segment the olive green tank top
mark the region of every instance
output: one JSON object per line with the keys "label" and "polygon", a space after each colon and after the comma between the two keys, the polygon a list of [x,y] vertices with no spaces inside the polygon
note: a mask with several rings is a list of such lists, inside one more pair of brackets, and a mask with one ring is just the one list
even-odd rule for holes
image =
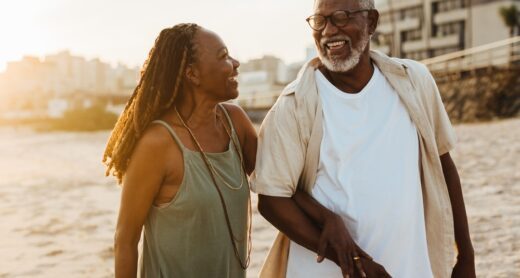
{"label": "olive green tank top", "polygon": [[[177,194],[169,203],[158,206],[152,205],[144,225],[143,251],[140,266],[140,277],[150,278],[165,277],[246,277],[246,272],[241,266],[236,257],[226,223],[224,210],[209,171],[198,151],[193,151],[186,148],[169,125],[161,120],[153,122],[163,125],[169,132],[182,151],[184,162],[184,176]],[[246,261],[249,187],[247,181],[247,177],[243,171],[239,155],[233,145],[233,141],[240,144],[230,118],[225,109],[221,106],[231,126],[231,136],[227,151],[219,153],[205,153],[214,167],[217,174],[215,178],[224,198],[236,244],[242,262]],[[235,188],[244,183],[240,189],[231,189],[225,182]],[[239,144],[237,150],[242,150]]]}

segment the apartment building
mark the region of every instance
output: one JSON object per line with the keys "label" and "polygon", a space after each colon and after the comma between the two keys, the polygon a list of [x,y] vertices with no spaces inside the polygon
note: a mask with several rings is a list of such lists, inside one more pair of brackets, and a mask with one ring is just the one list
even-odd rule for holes
{"label": "apartment building", "polygon": [[30,96],[47,94],[56,97],[63,97],[75,93],[82,93],[91,95],[110,94],[117,94],[125,96],[130,95],[137,84],[139,76],[139,68],[129,68],[120,64],[115,67],[98,59],[88,60],[82,57],[71,55],[67,50],[56,54],[48,55],[43,59],[37,57],[27,56],[19,61],[13,61],[8,63],[6,71],[0,74],[0,95],[21,96]]}
{"label": "apartment building", "polygon": [[376,7],[380,13],[380,19],[377,34],[372,40],[372,47],[393,56],[420,60],[464,49],[478,46],[509,38],[509,28],[504,24],[499,12],[500,7],[515,5],[520,9],[520,1],[516,0],[388,0],[377,4]]}
{"label": "apartment building", "polygon": [[288,72],[287,67],[282,60],[274,56],[266,55],[265,57],[250,60],[241,64],[239,71],[239,90],[240,94],[238,100],[241,105],[248,106],[259,106],[271,104],[272,96],[280,93],[287,82]]}

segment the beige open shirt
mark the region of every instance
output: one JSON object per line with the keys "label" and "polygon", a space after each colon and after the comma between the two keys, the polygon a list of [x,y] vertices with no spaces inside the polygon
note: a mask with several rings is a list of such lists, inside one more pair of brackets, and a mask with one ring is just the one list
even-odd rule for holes
{"label": "beige open shirt", "polygon": [[[435,277],[450,277],[455,255],[453,217],[446,184],[441,167],[440,156],[450,151],[456,142],[455,135],[433,78],[425,66],[410,60],[391,58],[377,51],[370,51],[370,57],[399,95],[418,131],[420,146],[421,178],[428,248],[430,262]],[[258,194],[283,197],[291,197],[299,187],[310,193],[315,183],[318,165],[322,135],[322,108],[316,85],[314,72],[320,63],[317,58],[306,64],[299,73],[297,79],[286,87],[266,117],[260,129],[256,166],[252,179],[252,189]],[[263,266],[260,277],[285,277],[289,250],[289,239],[283,234],[279,233]]]}

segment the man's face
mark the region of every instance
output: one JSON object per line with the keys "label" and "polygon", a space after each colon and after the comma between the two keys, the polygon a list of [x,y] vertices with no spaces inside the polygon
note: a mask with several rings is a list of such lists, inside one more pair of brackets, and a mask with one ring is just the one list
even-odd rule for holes
{"label": "man's face", "polygon": [[[329,18],[324,29],[319,31],[314,30],[313,34],[318,52],[319,57],[327,69],[333,72],[345,72],[350,70],[357,65],[367,46],[370,39],[367,12],[353,14],[346,25],[342,27],[338,27],[331,23]],[[324,16],[328,16],[339,10],[344,10],[353,11],[361,8],[357,0],[317,0],[315,3],[314,14],[319,14]]]}

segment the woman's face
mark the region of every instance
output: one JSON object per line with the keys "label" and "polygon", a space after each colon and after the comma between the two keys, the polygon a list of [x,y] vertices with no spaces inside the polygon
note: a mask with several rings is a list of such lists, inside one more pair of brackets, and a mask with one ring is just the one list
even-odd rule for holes
{"label": "woman's face", "polygon": [[218,102],[225,101],[238,97],[238,81],[237,81],[239,62],[230,56],[227,48],[219,36],[211,31],[201,28],[196,34],[194,38],[194,43],[196,59],[195,63],[191,65],[192,75],[196,81],[195,86],[201,91],[208,93],[208,96],[215,98]]}

